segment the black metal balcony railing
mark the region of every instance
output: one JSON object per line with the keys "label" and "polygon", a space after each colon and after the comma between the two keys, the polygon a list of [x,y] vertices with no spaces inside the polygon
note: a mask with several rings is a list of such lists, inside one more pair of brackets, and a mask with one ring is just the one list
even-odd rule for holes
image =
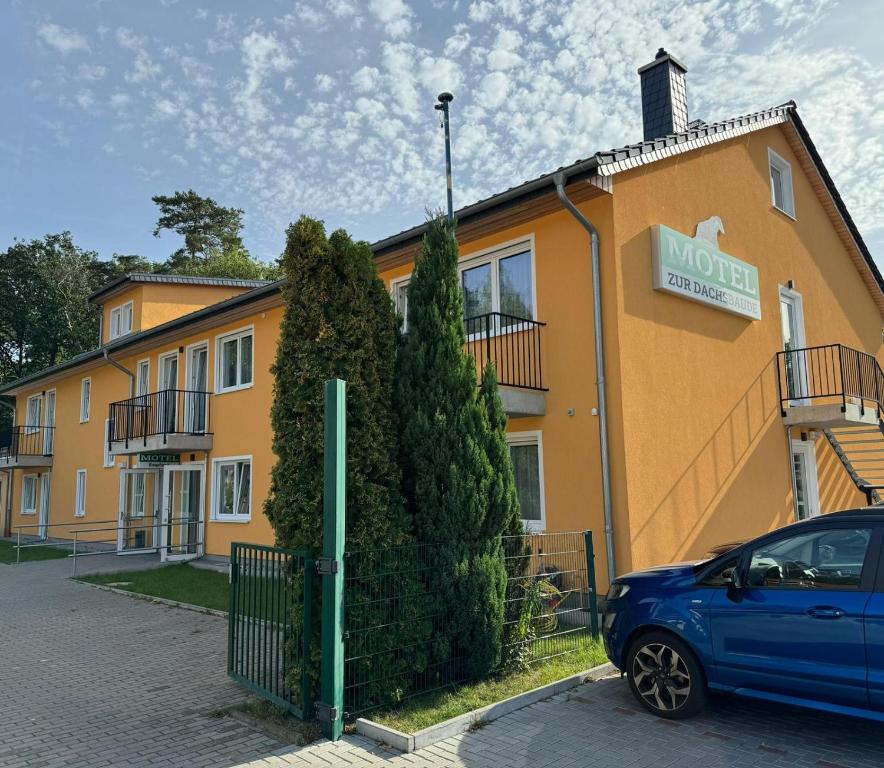
{"label": "black metal balcony railing", "polygon": [[860,412],[864,414],[867,408],[877,409],[879,416],[884,404],[884,374],[875,356],[840,344],[831,344],[813,347],[782,351],[777,354],[778,374],[778,385],[782,415],[786,415],[787,408],[794,405],[811,404],[840,403],[843,412],[849,400],[854,401],[860,408]]}
{"label": "black metal balcony railing", "polygon": [[127,448],[129,441],[142,439],[146,445],[147,438],[153,436],[184,435],[210,435],[210,408],[211,392],[169,389],[142,395],[113,403],[109,407],[109,427],[108,432],[109,448],[116,442],[125,442]]}
{"label": "black metal balcony railing", "polygon": [[0,462],[7,464],[15,463],[20,457],[48,457],[53,455],[55,427],[38,425],[18,425],[0,433]]}
{"label": "black metal balcony railing", "polygon": [[495,365],[499,385],[535,390],[547,391],[543,381],[541,354],[541,330],[546,324],[538,321],[497,312],[466,318],[467,350],[476,358],[480,372],[489,361]]}

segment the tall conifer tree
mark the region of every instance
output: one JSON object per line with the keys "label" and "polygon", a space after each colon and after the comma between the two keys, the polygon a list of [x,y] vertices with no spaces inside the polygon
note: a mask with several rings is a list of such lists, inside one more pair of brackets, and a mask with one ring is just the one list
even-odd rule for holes
{"label": "tall conifer tree", "polygon": [[493,428],[485,401],[478,391],[475,361],[466,351],[462,295],[458,275],[458,249],[451,224],[441,217],[431,219],[410,281],[408,297],[408,329],[400,354],[400,368],[397,384],[405,494],[419,542],[438,542],[436,582],[442,609],[450,619],[445,627],[453,654],[466,658],[468,675],[481,678],[500,663],[506,581],[501,535],[511,508],[491,460]]}

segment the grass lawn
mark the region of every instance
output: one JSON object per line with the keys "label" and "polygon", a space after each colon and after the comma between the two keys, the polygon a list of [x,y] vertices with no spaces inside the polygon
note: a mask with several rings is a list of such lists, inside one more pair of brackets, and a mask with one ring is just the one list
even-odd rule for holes
{"label": "grass lawn", "polygon": [[[41,546],[20,549],[20,562],[28,562],[66,558],[70,551],[65,547],[58,547]],[[14,564],[16,561],[16,555],[15,542],[11,541],[3,540],[0,543],[0,563],[9,564]]]}
{"label": "grass lawn", "polygon": [[218,610],[227,611],[229,590],[227,575],[216,571],[196,568],[186,564],[176,564],[149,570],[98,574],[81,577],[77,580],[89,583],[106,585],[134,593],[158,597]]}
{"label": "grass lawn", "polygon": [[367,718],[406,733],[411,733],[473,710],[556,681],[606,662],[607,658],[600,641],[583,647],[571,653],[535,664],[527,671],[458,687],[454,690],[447,690],[414,697],[397,708],[368,714]]}

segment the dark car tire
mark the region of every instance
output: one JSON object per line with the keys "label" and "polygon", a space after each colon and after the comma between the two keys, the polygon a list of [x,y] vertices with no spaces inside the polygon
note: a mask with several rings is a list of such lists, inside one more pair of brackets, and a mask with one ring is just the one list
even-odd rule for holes
{"label": "dark car tire", "polygon": [[707,694],[705,676],[693,652],[687,644],[669,632],[655,631],[640,636],[631,646],[627,655],[625,670],[631,691],[642,706],[656,716],[669,719],[683,719],[696,715],[705,707]]}

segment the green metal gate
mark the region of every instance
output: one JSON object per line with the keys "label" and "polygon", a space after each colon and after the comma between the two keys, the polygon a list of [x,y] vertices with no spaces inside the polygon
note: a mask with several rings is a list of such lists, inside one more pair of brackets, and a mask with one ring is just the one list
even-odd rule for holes
{"label": "green metal gate", "polygon": [[228,625],[228,675],[249,689],[302,719],[312,718],[313,710],[309,670],[313,579],[316,569],[315,562],[308,552],[254,544],[233,543],[231,549],[229,618]]}

